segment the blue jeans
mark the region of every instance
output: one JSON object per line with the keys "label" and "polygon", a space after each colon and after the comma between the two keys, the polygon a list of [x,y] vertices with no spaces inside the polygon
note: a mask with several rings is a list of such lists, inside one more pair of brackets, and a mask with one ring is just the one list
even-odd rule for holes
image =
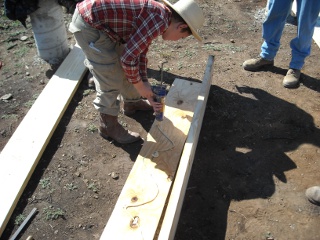
{"label": "blue jeans", "polygon": [[[312,38],[320,10],[320,0],[297,0],[297,14],[296,12],[298,28],[297,29],[297,36],[291,40],[290,45],[292,52],[292,58],[288,68],[298,69],[300,70],[303,66],[306,57],[310,55],[311,50]],[[280,46],[280,41],[286,21],[287,16],[290,14],[292,5],[292,0],[270,0],[268,6],[269,10],[266,19],[263,24],[262,36],[264,41],[261,47],[261,51],[260,56],[268,60],[273,60],[275,57]]]}

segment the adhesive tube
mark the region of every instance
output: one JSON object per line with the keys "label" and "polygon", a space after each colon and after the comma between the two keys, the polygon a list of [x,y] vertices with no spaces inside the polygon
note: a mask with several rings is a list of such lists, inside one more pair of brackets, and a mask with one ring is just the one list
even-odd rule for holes
{"label": "adhesive tube", "polygon": [[162,85],[156,85],[152,87],[152,89],[154,93],[155,97],[155,101],[161,103],[162,103],[162,109],[159,111],[155,112],[155,119],[158,121],[163,121],[164,116],[165,102],[166,90],[166,86]]}

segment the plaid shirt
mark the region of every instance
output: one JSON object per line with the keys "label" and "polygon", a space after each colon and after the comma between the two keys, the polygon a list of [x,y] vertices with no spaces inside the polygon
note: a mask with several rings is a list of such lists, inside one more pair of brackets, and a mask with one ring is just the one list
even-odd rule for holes
{"label": "plaid shirt", "polygon": [[121,57],[121,63],[128,81],[134,84],[140,81],[148,81],[147,74],[147,52],[152,40],[162,34],[168,27],[170,23],[171,14],[170,10],[161,3],[151,0],[85,0],[77,4],[78,11],[84,20],[86,22],[94,28],[104,32],[113,40],[117,42],[126,43],[125,49]]}

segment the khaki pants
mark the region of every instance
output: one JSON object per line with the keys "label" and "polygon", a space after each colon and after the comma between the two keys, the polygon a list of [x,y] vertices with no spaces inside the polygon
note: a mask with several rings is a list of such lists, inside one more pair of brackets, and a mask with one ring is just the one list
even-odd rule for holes
{"label": "khaki pants", "polygon": [[141,97],[133,85],[127,81],[122,67],[120,61],[120,57],[124,49],[125,45],[112,41],[107,35],[100,31],[93,28],[85,22],[83,20],[76,9],[73,16],[72,21],[69,26],[69,31],[73,33],[78,44],[82,49],[86,57],[84,63],[94,77],[97,94],[93,103],[95,107],[99,112],[115,116],[118,115],[120,107],[117,98],[120,93],[126,102],[133,102],[139,100]]}

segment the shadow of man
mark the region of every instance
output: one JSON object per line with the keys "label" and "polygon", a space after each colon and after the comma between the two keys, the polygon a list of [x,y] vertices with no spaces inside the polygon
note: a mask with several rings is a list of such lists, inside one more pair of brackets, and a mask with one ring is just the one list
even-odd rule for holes
{"label": "shadow of man", "polygon": [[320,130],[314,126],[313,118],[307,113],[293,104],[289,103],[262,90],[248,87],[238,87],[239,94],[227,91],[214,85],[210,92],[197,150],[184,201],[176,234],[175,240],[186,239],[190,240],[195,239],[225,239],[227,224],[227,218],[231,201],[237,201],[261,198],[265,199],[271,197],[275,191],[274,176],[282,182],[287,183],[285,172],[296,168],[296,164],[284,153],[296,149],[302,144],[309,143],[320,147]]}

